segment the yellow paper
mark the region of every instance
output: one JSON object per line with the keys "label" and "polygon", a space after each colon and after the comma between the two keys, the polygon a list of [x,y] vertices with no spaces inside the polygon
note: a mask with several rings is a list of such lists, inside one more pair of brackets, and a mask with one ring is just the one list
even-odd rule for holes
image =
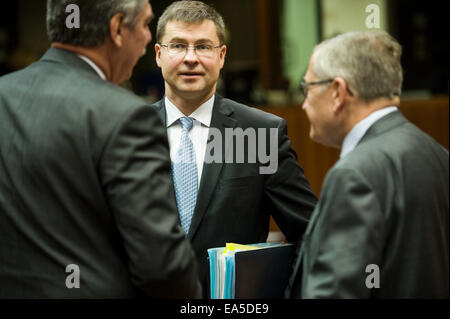
{"label": "yellow paper", "polygon": [[259,249],[259,247],[247,245],[238,244],[234,243],[226,243],[226,247],[223,252],[223,254],[227,253],[231,251],[240,250],[248,250]]}

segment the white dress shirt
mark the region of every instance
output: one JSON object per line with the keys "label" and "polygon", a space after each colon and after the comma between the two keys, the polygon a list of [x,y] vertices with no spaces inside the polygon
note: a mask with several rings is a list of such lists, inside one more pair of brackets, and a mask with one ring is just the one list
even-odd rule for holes
{"label": "white dress shirt", "polygon": [[346,136],[343,142],[340,155],[340,158],[342,158],[352,151],[356,146],[365,134],[370,127],[377,121],[388,114],[398,110],[398,108],[394,106],[390,106],[374,112],[355,125],[352,129]]}
{"label": "white dress shirt", "polygon": [[[189,137],[192,141],[196,157],[196,161],[198,174],[198,187],[200,184],[207,142],[209,129],[211,121],[215,94],[212,97],[193,112],[189,117],[194,118],[194,123],[192,128],[189,132]],[[165,101],[167,125],[167,131],[170,150],[170,155],[172,163],[176,157],[176,154],[179,148],[180,144],[182,128],[178,118],[186,116],[165,96]]]}
{"label": "white dress shirt", "polygon": [[106,77],[102,70],[91,60],[85,56],[80,54],[77,54],[78,56],[79,57],[94,69],[100,77],[104,80],[106,80]]}

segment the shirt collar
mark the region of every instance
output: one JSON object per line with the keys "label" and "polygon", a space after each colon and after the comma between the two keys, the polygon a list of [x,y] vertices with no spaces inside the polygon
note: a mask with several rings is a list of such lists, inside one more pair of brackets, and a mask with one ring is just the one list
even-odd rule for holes
{"label": "shirt collar", "polygon": [[85,56],[80,54],[77,54],[78,56],[79,57],[93,68],[100,77],[104,80],[106,80],[106,77],[103,71],[91,60]]}
{"label": "shirt collar", "polygon": [[[207,127],[209,127],[211,122],[213,105],[214,105],[214,101],[215,95],[214,95],[194,111],[189,117],[190,117],[198,121]],[[185,115],[169,100],[167,96],[165,98],[165,103],[167,119],[167,127],[169,127],[175,123],[180,117],[184,117]]]}
{"label": "shirt collar", "polygon": [[344,157],[353,150],[365,134],[370,127],[378,120],[390,113],[398,110],[397,106],[390,106],[374,112],[355,125],[352,129],[346,136],[343,142],[340,155],[340,159]]}

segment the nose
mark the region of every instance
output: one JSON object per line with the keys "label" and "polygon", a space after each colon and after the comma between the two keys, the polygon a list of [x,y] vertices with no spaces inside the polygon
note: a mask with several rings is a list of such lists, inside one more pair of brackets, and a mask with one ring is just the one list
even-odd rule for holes
{"label": "nose", "polygon": [[152,35],[150,30],[148,26],[146,27],[147,29],[147,44],[146,42],[147,46],[151,41],[152,39]]}
{"label": "nose", "polygon": [[184,61],[188,63],[193,63],[198,62],[198,57],[195,51],[194,47],[189,47],[188,46],[187,51],[184,57]]}
{"label": "nose", "polygon": [[307,98],[305,98],[302,104],[302,108],[305,112],[306,111],[307,103]]}

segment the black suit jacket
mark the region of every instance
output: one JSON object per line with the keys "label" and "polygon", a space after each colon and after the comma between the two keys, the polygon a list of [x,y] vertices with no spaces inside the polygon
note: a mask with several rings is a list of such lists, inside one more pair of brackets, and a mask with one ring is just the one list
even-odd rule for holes
{"label": "black suit jacket", "polygon": [[[288,240],[295,243],[303,236],[311,213],[317,201],[303,172],[297,161],[296,153],[291,147],[289,138],[287,136],[285,120],[274,115],[246,106],[216,95],[213,110],[210,127],[219,129],[224,138],[226,128],[254,129],[263,128],[278,128],[278,170],[273,174],[260,174],[258,161],[254,163],[224,163],[224,159],[219,163],[204,163],[197,201],[188,236],[194,248],[200,268],[200,275],[204,290],[207,297],[209,274],[207,248],[224,246],[227,242],[246,244],[266,241],[269,229],[269,218],[271,214]],[[163,98],[154,106],[166,124],[166,112]],[[248,149],[248,144],[244,144],[246,153]],[[221,142],[225,149],[225,139]],[[269,138],[267,133],[267,143]]]}
{"label": "black suit jacket", "polygon": [[[58,49],[50,49],[41,60],[22,70],[0,78],[0,298],[94,298],[136,297],[143,293],[152,297],[194,297],[200,295],[197,271],[193,252],[180,226],[170,176],[170,163],[166,133],[156,112],[143,101],[127,91],[100,78],[92,68],[73,53]],[[80,271],[80,288],[67,289],[66,278],[74,272],[66,272],[66,266],[76,264]]]}
{"label": "black suit jacket", "polygon": [[[404,118],[400,112],[396,111],[382,118],[373,124],[353,151],[338,161],[326,176],[320,200],[309,224],[294,274],[291,280],[293,288],[289,297],[316,298],[449,298],[449,154],[443,147]],[[379,287],[375,289],[376,279],[377,274]]]}

